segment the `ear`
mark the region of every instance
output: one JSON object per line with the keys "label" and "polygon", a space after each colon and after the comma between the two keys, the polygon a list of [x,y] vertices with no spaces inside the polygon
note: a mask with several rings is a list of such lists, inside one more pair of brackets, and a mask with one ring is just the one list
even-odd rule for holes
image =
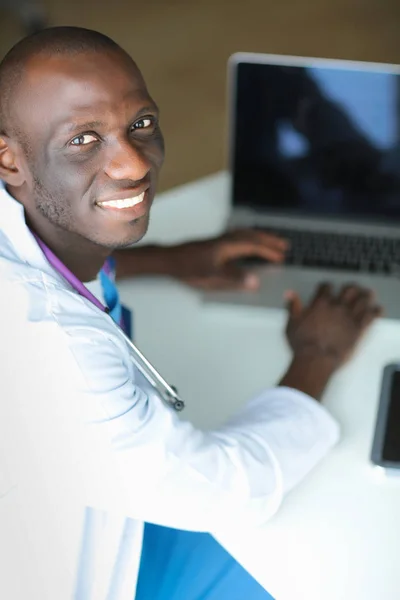
{"label": "ear", "polygon": [[6,136],[4,135],[0,135],[0,178],[6,183],[11,186],[19,187],[24,184],[25,179],[21,162],[19,158],[18,150],[15,143]]}

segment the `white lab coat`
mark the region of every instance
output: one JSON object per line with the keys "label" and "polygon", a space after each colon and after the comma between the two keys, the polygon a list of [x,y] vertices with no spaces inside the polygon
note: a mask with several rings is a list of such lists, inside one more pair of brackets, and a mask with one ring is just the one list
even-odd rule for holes
{"label": "white lab coat", "polygon": [[274,514],[287,491],[300,482],[338,440],[338,426],[322,406],[299,392],[285,388],[270,389],[247,404],[243,410],[218,430],[201,432],[164,405],[131,362],[128,345],[110,318],[81,296],[49,265],[26,225],[22,207],[2,188],[0,192],[0,350],[0,599],[9,600],[133,600],[140,558],[144,521],[191,530],[212,532],[216,537],[235,527],[256,528]]}

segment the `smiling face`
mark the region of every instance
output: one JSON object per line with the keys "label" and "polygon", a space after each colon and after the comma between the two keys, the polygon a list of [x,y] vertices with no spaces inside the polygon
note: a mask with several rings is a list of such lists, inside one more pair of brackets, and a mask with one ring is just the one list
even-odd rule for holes
{"label": "smiling face", "polygon": [[[12,139],[8,144],[8,150],[2,152],[2,167],[0,177],[5,180],[12,195],[24,205],[28,221],[41,237],[57,250],[57,246],[80,245],[84,250],[94,246],[110,249],[122,248],[139,240],[145,234],[148,224],[150,207],[154,197],[158,173],[164,158],[164,144],[158,121],[158,111],[135,64],[123,52],[105,51],[100,53],[90,52],[75,56],[35,57],[29,61],[13,107],[13,118],[18,126],[18,144]],[[14,169],[9,168],[13,161]]]}

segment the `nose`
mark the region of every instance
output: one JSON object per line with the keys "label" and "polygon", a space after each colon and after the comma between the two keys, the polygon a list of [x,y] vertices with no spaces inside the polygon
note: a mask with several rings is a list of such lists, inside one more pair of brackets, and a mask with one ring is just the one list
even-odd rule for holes
{"label": "nose", "polygon": [[141,150],[131,144],[127,139],[116,143],[110,151],[109,159],[105,169],[106,174],[112,179],[117,180],[124,180],[139,181],[145,178],[148,174],[152,165]]}

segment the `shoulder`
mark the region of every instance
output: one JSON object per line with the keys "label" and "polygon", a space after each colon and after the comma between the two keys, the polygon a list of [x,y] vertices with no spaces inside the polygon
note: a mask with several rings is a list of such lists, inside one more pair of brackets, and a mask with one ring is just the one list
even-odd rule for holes
{"label": "shoulder", "polygon": [[[109,316],[73,290],[43,274],[34,276],[32,272],[31,277],[21,280],[2,282],[0,324],[8,339],[14,339],[15,344],[10,344],[7,351],[9,360],[18,360],[18,354],[41,356],[41,361],[52,359],[56,370],[78,370],[90,389],[98,390],[100,385],[110,389],[133,377],[133,367],[127,343],[122,333]],[[33,356],[29,364],[36,362]]]}
{"label": "shoulder", "polygon": [[[38,397],[52,386],[53,392],[65,387],[75,398],[82,397],[89,416],[101,412],[111,418],[121,415],[134,406],[147,407],[150,396],[156,403],[156,393],[134,365],[131,359],[130,348],[122,332],[109,316],[82,297],[65,282],[35,268],[24,269],[20,264],[17,277],[8,277],[0,270],[0,328],[8,342],[0,350],[1,357],[10,367],[10,371],[24,374],[17,384],[14,377],[10,382],[10,389],[21,397],[33,394]],[[57,401],[62,402],[59,391],[57,391]]]}

